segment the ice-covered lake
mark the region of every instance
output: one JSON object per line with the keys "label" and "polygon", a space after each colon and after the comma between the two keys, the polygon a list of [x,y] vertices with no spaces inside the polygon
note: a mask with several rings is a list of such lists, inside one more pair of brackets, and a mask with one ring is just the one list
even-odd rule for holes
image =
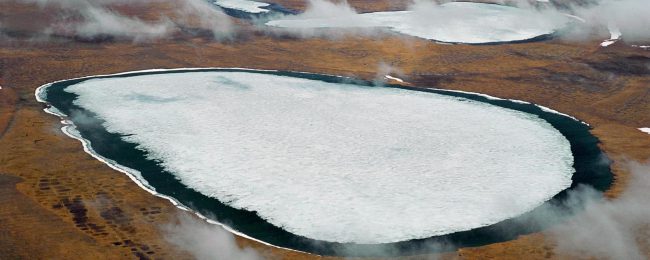
{"label": "ice-covered lake", "polygon": [[458,97],[386,87],[372,87],[259,73],[215,71],[145,75],[87,80],[67,87],[65,91],[78,95],[73,103],[102,119],[108,132],[123,135],[122,139],[136,144],[186,186],[235,208],[251,211],[272,224],[294,234],[322,241],[372,244],[395,242],[447,234],[490,225],[525,213],[537,207],[571,185],[573,158],[569,141],[549,123],[532,114]]}

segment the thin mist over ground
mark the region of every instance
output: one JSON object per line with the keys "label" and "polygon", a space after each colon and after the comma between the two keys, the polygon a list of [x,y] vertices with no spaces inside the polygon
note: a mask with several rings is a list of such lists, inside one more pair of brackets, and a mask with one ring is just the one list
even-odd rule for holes
{"label": "thin mist over ground", "polygon": [[233,234],[216,225],[209,224],[205,221],[198,218],[187,213],[178,214],[176,221],[167,224],[162,227],[166,240],[179,247],[188,251],[191,255],[200,260],[223,259],[254,260],[260,260],[264,258],[258,252],[251,248],[240,248],[237,244]]}
{"label": "thin mist over ground", "polygon": [[645,0],[611,0],[607,1],[601,1],[598,5],[591,7],[574,7],[575,14],[586,20],[586,25],[592,28],[609,28],[610,32],[614,28],[618,29],[622,35],[623,40],[631,42],[645,42],[650,41],[650,2]]}
{"label": "thin mist over ground", "polygon": [[[625,191],[618,198],[610,200],[602,198],[601,194],[588,187],[580,188],[571,193],[570,210],[577,214],[570,218],[564,223],[553,228],[546,232],[557,242],[556,252],[560,254],[583,255],[589,255],[601,258],[618,259],[647,259],[647,250],[650,245],[648,229],[650,222],[650,163],[626,162],[625,164],[631,175],[631,178]],[[550,211],[551,215],[557,214]]]}
{"label": "thin mist over ground", "polygon": [[[136,42],[156,40],[169,36],[185,27],[197,27],[211,32],[216,39],[228,38],[233,32],[233,24],[229,17],[217,7],[203,0],[135,0],[131,1],[123,0],[17,0],[26,3],[33,3],[39,5],[46,13],[55,9],[54,22],[50,27],[44,29],[44,33],[49,34],[68,35],[85,39],[113,37],[120,39],[129,39]],[[144,10],[158,4],[171,6],[174,12],[166,14],[161,13],[156,20],[143,20],[134,15],[126,15],[117,10],[123,9],[128,12],[130,8]]]}

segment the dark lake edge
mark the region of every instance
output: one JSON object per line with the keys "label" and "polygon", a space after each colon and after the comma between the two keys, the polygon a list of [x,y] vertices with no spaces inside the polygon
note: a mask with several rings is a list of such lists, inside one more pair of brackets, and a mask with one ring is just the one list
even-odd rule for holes
{"label": "dark lake edge", "polygon": [[598,146],[599,140],[589,132],[590,126],[566,116],[546,111],[535,105],[507,100],[493,99],[475,94],[455,92],[427,87],[409,87],[388,84],[382,87],[395,88],[432,93],[477,101],[536,115],[545,120],[558,130],[569,140],[574,158],[574,167],[576,171],[572,177],[572,185],[532,211],[517,217],[484,227],[445,235],[386,244],[360,244],[319,241],[292,234],[267,222],[252,211],[235,209],[185,186],[171,173],[165,171],[157,161],[146,159],[146,152],[138,149],[136,144],[122,140],[122,135],[110,133],[102,126],[103,121],[97,118],[95,114],[73,104],[77,96],[64,91],[66,87],[91,79],[102,78],[115,78],[168,73],[207,72],[245,72],[295,77],[334,83],[343,83],[354,84],[371,88],[375,87],[372,82],[345,77],[288,71],[263,71],[240,69],[225,69],[208,68],[161,71],[147,71],[96,76],[55,82],[43,89],[42,95],[47,103],[66,115],[82,115],[86,120],[76,122],[71,118],[82,138],[86,140],[97,154],[112,160],[117,164],[140,171],[143,178],[159,193],[173,198],[187,207],[253,238],[280,247],[322,255],[335,256],[400,256],[449,251],[462,247],[472,247],[511,240],[521,235],[540,231],[558,223],[566,217],[539,222],[537,217],[550,207],[571,215],[574,208],[569,209],[566,205],[570,191],[582,185],[590,186],[599,191],[606,191],[613,183],[613,175],[610,169],[610,162]]}

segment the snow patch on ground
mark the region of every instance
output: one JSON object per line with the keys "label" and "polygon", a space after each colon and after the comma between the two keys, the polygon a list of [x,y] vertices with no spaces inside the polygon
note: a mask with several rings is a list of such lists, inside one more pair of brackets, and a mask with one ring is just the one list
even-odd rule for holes
{"label": "snow patch on ground", "polygon": [[611,23],[609,24],[608,25],[608,29],[610,33],[610,39],[604,41],[600,44],[602,47],[606,47],[616,42],[621,39],[622,34],[620,31],[620,30],[616,24]]}
{"label": "snow patch on ground", "polygon": [[639,130],[645,133],[646,133],[650,134],[650,128],[639,128]]}
{"label": "snow patch on ground", "polygon": [[399,78],[388,75],[383,76],[387,79],[396,81],[402,83],[405,81]]}
{"label": "snow patch on ground", "polygon": [[327,241],[367,243],[385,243],[446,234],[492,224],[524,213],[538,206],[571,184],[573,158],[568,141],[548,123],[533,115],[460,98],[391,88],[367,87],[245,72],[194,72],[90,80],[71,86],[67,90],[80,95],[76,103],[105,119],[108,131],[124,134],[127,141],[136,142],[188,186],[237,208],[255,211],[269,222],[296,234]]}
{"label": "snow patch on ground", "polygon": [[[507,42],[531,39],[543,35],[551,34],[565,27],[572,19],[560,13],[543,13],[532,10],[500,5],[464,2],[452,2],[430,8],[423,8],[423,10],[405,11],[380,12],[357,14],[346,14],[318,17],[290,16],[267,22],[268,26],[291,28],[300,30],[322,28],[388,28],[396,32],[417,37],[444,42],[480,44],[479,43]],[[556,16],[550,20],[548,16]]]}
{"label": "snow patch on ground", "polygon": [[632,47],[639,48],[646,50],[650,49],[650,46],[640,45],[631,45]]}

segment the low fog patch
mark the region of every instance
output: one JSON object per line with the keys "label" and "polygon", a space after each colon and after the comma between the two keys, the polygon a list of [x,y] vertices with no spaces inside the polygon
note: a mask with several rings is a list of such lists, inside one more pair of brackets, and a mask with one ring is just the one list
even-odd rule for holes
{"label": "low fog patch", "polygon": [[[630,178],[623,192],[619,197],[612,199],[603,198],[602,194],[590,187],[584,187],[571,192],[571,198],[568,203],[569,211],[573,216],[563,223],[546,232],[557,242],[556,250],[558,254],[584,255],[610,259],[645,259],[647,256],[644,250],[650,245],[650,228],[650,208],[647,203],[650,199],[650,163],[628,162],[622,163],[630,174]],[[549,216],[562,215],[555,212],[550,212]],[[544,216],[539,219],[548,218],[548,216]]]}
{"label": "low fog patch", "polygon": [[[100,41],[117,39],[122,40],[131,40],[135,42],[151,41],[169,37],[186,27],[196,27],[212,32],[212,36],[216,39],[228,38],[233,32],[233,24],[229,17],[217,7],[202,0],[185,0],[181,1],[169,0],[137,0],[133,1],[121,0],[64,0],[60,1],[50,0],[18,0],[23,2],[36,4],[49,11],[56,11],[55,20],[51,26],[42,30],[46,34],[69,36],[83,40]],[[154,21],[146,21],[135,16],[122,14],[116,6],[120,6],[125,8],[136,7],[145,10],[155,4],[167,4],[173,6],[172,13],[162,14]]]}
{"label": "low fog patch", "polygon": [[223,259],[254,260],[260,260],[264,259],[258,252],[249,247],[241,247],[237,244],[233,234],[216,225],[209,224],[205,221],[187,213],[182,213],[177,215],[174,221],[162,226],[162,230],[167,241],[187,251],[198,260]]}

